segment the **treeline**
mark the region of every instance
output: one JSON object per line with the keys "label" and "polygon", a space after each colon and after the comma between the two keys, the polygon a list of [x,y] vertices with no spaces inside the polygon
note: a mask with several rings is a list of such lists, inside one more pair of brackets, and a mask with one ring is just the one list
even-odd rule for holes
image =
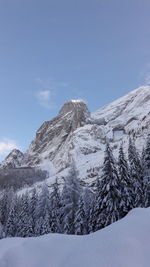
{"label": "treeline", "polygon": [[62,190],[61,191],[56,180],[51,191],[45,183],[42,189],[39,193],[35,188],[30,194],[27,192],[21,196],[14,194],[13,190],[4,191],[0,201],[0,219],[1,225],[0,234],[1,238],[14,236],[25,237],[37,236],[49,233],[61,233],[83,235],[96,231],[122,218],[132,209],[136,207],[146,207],[150,206],[150,137],[148,137],[146,144],[141,156],[137,152],[134,142],[131,138],[129,139],[128,160],[125,156],[122,145],[120,146],[118,159],[116,160],[113,155],[110,147],[107,142],[106,146],[103,166],[101,174],[97,178],[95,192],[93,193],[90,188],[86,188],[80,185],[80,181],[78,178],[78,174],[74,165],[70,169],[69,173],[66,179]]}
{"label": "treeline", "polygon": [[24,187],[31,186],[36,182],[45,180],[48,178],[48,174],[47,171],[41,170],[37,168],[31,167],[22,167],[20,168],[0,169],[0,189],[4,189],[11,188],[11,187],[16,191]]}

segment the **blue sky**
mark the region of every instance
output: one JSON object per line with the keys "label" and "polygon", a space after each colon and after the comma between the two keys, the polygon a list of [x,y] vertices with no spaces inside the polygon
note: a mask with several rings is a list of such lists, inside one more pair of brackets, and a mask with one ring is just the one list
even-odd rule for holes
{"label": "blue sky", "polygon": [[71,99],[81,98],[86,101],[90,110],[94,111],[143,84],[150,84],[150,0],[144,0],[37,0],[0,0],[0,120],[0,160],[15,146],[24,151],[28,146],[35,135],[36,131],[45,120],[49,120],[57,114],[63,103]]}

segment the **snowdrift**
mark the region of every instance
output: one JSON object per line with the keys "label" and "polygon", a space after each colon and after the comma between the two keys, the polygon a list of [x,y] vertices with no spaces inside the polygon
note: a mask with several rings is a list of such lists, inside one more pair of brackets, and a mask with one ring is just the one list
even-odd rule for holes
{"label": "snowdrift", "polygon": [[133,210],[123,219],[95,233],[85,236],[76,236],[56,234],[50,234],[35,238],[7,238],[0,241],[0,267],[150,267],[150,208],[145,209],[139,208]]}

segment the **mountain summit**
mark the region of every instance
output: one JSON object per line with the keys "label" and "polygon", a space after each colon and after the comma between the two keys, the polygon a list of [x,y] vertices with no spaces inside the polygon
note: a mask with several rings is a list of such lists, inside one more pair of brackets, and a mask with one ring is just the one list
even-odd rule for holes
{"label": "mountain summit", "polygon": [[[44,163],[49,170],[53,169],[53,173],[57,173],[58,178],[66,174],[72,160],[73,159],[75,161],[80,174],[81,179],[90,184],[96,176],[102,164],[105,145],[107,138],[113,150],[113,152],[117,157],[119,145],[122,141],[125,151],[127,151],[129,136],[132,136],[140,153],[145,142],[145,138],[150,131],[150,86],[142,86],[121,98],[91,114],[90,113],[85,103],[81,100],[72,100],[64,104],[56,117],[51,120],[44,122],[37,132],[35,138],[32,142],[28,150],[24,154],[19,161],[20,166],[43,166]],[[15,162],[13,157],[11,157],[12,161],[7,164],[8,158],[2,162],[1,167],[9,168],[9,166],[15,166]],[[49,180],[51,183],[51,176]]]}
{"label": "mountain summit", "polygon": [[86,123],[88,118],[90,117],[90,113],[85,103],[81,100],[72,100],[64,104],[59,113],[58,116],[62,118],[63,117],[71,118],[72,122],[71,130],[73,131],[77,128],[82,126]]}
{"label": "mountain summit", "polygon": [[[44,160],[42,159],[47,159],[53,162],[54,161],[56,165],[60,165],[60,168],[65,168],[68,163],[66,162],[61,162],[63,157],[72,138],[74,131],[78,128],[82,127],[87,124],[87,122],[90,117],[90,113],[86,105],[83,101],[79,100],[71,100],[63,105],[58,114],[55,118],[49,121],[44,122],[37,132],[35,140],[31,144],[26,154],[26,165],[32,165],[39,164]],[[70,163],[70,157],[69,152],[66,156]]]}
{"label": "mountain summit", "polygon": [[17,149],[13,149],[8,155],[3,162],[2,166],[4,167],[2,168],[13,168],[20,167],[22,163],[24,156],[24,155],[21,151]]}

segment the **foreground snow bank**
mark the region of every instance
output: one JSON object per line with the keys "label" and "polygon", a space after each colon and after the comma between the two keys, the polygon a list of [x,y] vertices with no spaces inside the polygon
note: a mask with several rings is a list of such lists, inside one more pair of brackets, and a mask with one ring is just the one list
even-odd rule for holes
{"label": "foreground snow bank", "polygon": [[150,208],[144,209],[139,208],[132,211],[123,219],[102,230],[87,236],[71,236],[55,234],[51,234],[36,238],[9,238],[0,240],[0,267],[146,267],[150,266]]}

